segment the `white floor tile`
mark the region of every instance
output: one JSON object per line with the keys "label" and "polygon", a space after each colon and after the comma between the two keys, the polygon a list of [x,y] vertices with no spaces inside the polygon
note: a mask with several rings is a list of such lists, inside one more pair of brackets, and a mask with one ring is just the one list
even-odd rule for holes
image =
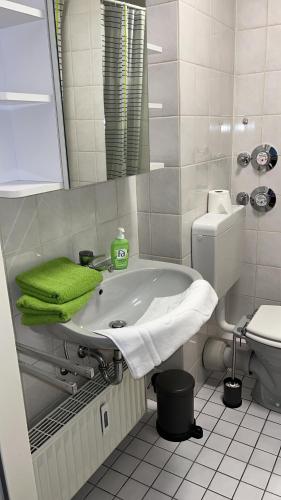
{"label": "white floor tile", "polygon": [[224,455],[218,452],[207,448],[203,448],[196,460],[196,462],[206,466],[213,469],[217,469]]}
{"label": "white floor tile", "polygon": [[85,500],[112,500],[114,497],[112,495],[97,487],[96,487],[85,497]]}
{"label": "white floor tile", "polygon": [[158,440],[159,436],[155,428],[149,425],[145,425],[140,431],[137,436],[138,438],[143,440],[151,444],[153,444]]}
{"label": "white floor tile", "polygon": [[120,491],[119,490],[118,496],[120,499],[127,500],[142,500],[145,494],[148,490],[148,487],[132,479],[129,479],[124,485]]}
{"label": "white floor tile", "polygon": [[214,470],[197,463],[194,463],[192,467],[188,473],[185,480],[189,480],[203,487],[207,488],[209,485],[215,473]]}
{"label": "white floor tile", "polygon": [[253,448],[249,446],[242,443],[236,442],[238,441],[233,441],[229,447],[227,451],[227,455],[242,461],[248,462],[253,450]]}
{"label": "white floor tile", "polygon": [[214,432],[221,435],[226,437],[233,438],[238,428],[238,426],[229,422],[223,421],[224,420],[219,420],[219,421],[214,429]]}
{"label": "white floor tile", "polygon": [[261,450],[257,450],[255,449],[250,459],[250,464],[261,468],[267,471],[271,472],[274,466],[275,460],[276,460],[276,456],[272,454],[265,452]]}
{"label": "white floor tile", "polygon": [[211,402],[207,402],[202,411],[205,414],[207,414],[211,416],[219,418],[223,412],[224,411],[224,407],[215,403]]}
{"label": "white floor tile", "polygon": [[159,446],[159,447],[171,452],[174,452],[177,447],[179,444],[178,442],[174,442],[166,440],[161,437],[155,442],[156,447],[157,446]]}
{"label": "white floor tile", "polygon": [[98,485],[100,488],[114,495],[115,495],[127,480],[127,476],[124,475],[112,470],[109,470],[102,478],[99,482]]}
{"label": "white floor tile", "polygon": [[148,443],[141,440],[137,438],[134,438],[126,448],[126,453],[130,454],[137,458],[141,459],[145,458],[144,457],[150,449],[152,445]]}
{"label": "white floor tile", "polygon": [[269,420],[273,422],[281,424],[281,413],[278,413],[274,411],[270,411],[268,416],[268,420]]}
{"label": "white floor tile", "polygon": [[88,481],[94,485],[98,483],[99,481],[104,475],[107,472],[108,468],[103,465],[101,465],[97,470],[90,478]]}
{"label": "white floor tile", "polygon": [[147,493],[144,498],[143,500],[169,500],[172,498],[168,496],[151,488]]}
{"label": "white floor tile", "polygon": [[239,481],[231,477],[225,475],[219,472],[217,472],[214,477],[211,483],[209,489],[217,493],[231,499],[236,489]]}
{"label": "white floor tile", "polygon": [[261,469],[252,465],[248,465],[244,473],[242,478],[243,482],[245,482],[259,488],[264,489],[265,489],[266,486],[270,476],[270,472]]}
{"label": "white floor tile", "polygon": [[194,399],[194,409],[197,411],[201,411],[205,404],[206,404],[206,400],[200,399],[196,397]]}
{"label": "white floor tile", "polygon": [[205,493],[204,500],[225,500],[226,497],[222,496],[217,493],[213,492],[209,490]]}
{"label": "white floor tile", "polygon": [[132,475],[132,478],[146,485],[151,486],[161,471],[162,470],[150,464],[145,462],[141,462]]}
{"label": "white floor tile", "polygon": [[218,380],[214,379],[210,377],[210,378],[207,379],[207,380],[203,386],[204,387],[214,390],[217,388],[218,384]]}
{"label": "white floor tile", "polygon": [[272,474],[267,487],[267,491],[268,491],[274,494],[281,496],[281,479],[279,475],[273,474]]}
{"label": "white floor tile", "polygon": [[246,412],[251,402],[252,401],[243,400],[242,403],[242,405],[238,408],[236,410],[241,412],[244,413]]}
{"label": "white floor tile", "polygon": [[221,419],[225,420],[234,424],[235,424],[239,425],[241,422],[243,418],[243,413],[240,412],[234,409],[228,408],[226,408],[221,417]]}
{"label": "white floor tile", "polygon": [[265,434],[278,439],[281,440],[281,425],[278,424],[271,421],[267,421],[263,429],[263,434]]}
{"label": "white floor tile", "polygon": [[116,470],[116,471],[128,476],[130,476],[140,462],[140,460],[132,456],[125,453],[123,453],[114,463],[112,466],[112,469]]}
{"label": "white floor tile", "polygon": [[218,420],[217,418],[213,417],[203,413],[201,413],[197,419],[196,421],[197,425],[201,426],[203,429],[207,430],[212,431],[216,424],[217,424]]}
{"label": "white floor tile", "polygon": [[247,429],[243,427],[239,427],[236,434],[234,438],[235,440],[254,447],[260,435],[258,432]]}
{"label": "white floor tile", "polygon": [[73,500],[84,500],[88,494],[92,491],[94,487],[92,484],[86,483],[85,484],[77,493],[72,499]]}
{"label": "white floor tile", "polygon": [[144,423],[140,421],[133,427],[133,428],[129,433],[129,435],[136,436],[140,430],[141,430],[144,425]]}
{"label": "white floor tile", "polygon": [[249,407],[247,411],[247,413],[261,418],[266,419],[269,413],[269,411],[268,409],[261,406],[254,402],[252,402]]}
{"label": "white floor tile", "polygon": [[119,443],[118,447],[117,445],[117,450],[123,451],[129,444],[130,443],[132,442],[133,438],[132,436],[128,435]]}
{"label": "white floor tile", "polygon": [[261,500],[263,494],[263,490],[261,490],[245,483],[241,482],[238,487],[233,498],[235,499],[233,500]]}
{"label": "white floor tile", "polygon": [[144,460],[149,463],[156,466],[157,467],[163,468],[164,466],[171,456],[171,452],[167,452],[169,451],[163,449],[156,446],[153,446],[149,451],[145,457]]}
{"label": "white floor tile", "polygon": [[247,414],[246,414],[243,419],[241,423],[242,426],[249,429],[260,433],[264,425],[264,419]]}
{"label": "white floor tile", "polygon": [[265,492],[264,497],[263,495],[263,500],[279,500],[281,497],[280,497],[268,492]]}
{"label": "white floor tile", "polygon": [[263,434],[261,434],[256,445],[256,448],[260,449],[267,452],[277,455],[279,454],[281,443],[281,441],[279,440]]}
{"label": "white floor tile", "polygon": [[276,462],[274,467],[273,472],[275,474],[281,475],[281,458],[278,458]]}
{"label": "white floor tile", "polygon": [[201,399],[208,400],[212,395],[214,391],[215,390],[209,389],[211,388],[202,387],[198,392],[196,396]]}
{"label": "white floor tile", "polygon": [[225,453],[231,442],[231,439],[227,437],[223,436],[220,435],[213,432],[209,437],[205,445],[206,447],[222,453]]}
{"label": "white floor tile", "polygon": [[223,394],[219,391],[215,391],[211,397],[210,397],[209,401],[215,403],[224,407],[223,398]]}
{"label": "white floor tile", "polygon": [[104,462],[103,465],[107,467],[111,467],[111,466],[121,454],[122,453],[118,450],[116,448]]}
{"label": "white floor tile", "polygon": [[241,478],[246,466],[246,463],[229,456],[225,456],[222,461],[219,467],[218,471],[225,474],[235,478],[237,479],[241,479]]}
{"label": "white floor tile", "polygon": [[183,481],[182,485],[180,487],[175,496],[175,499],[180,500],[185,500],[189,499],[196,500],[201,500],[206,490],[200,486],[197,485],[188,481]]}
{"label": "white floor tile", "polygon": [[183,478],[183,476],[184,478],[191,467],[193,463],[191,460],[185,458],[175,454],[173,454],[164,467],[164,469]]}
{"label": "white floor tile", "polygon": [[185,441],[180,444],[176,450],[176,454],[177,454],[184,457],[194,461],[200,452],[202,448],[202,446],[196,443],[194,443],[190,441]]}
{"label": "white floor tile", "polygon": [[179,487],[183,479],[179,477],[166,471],[162,471],[158,477],[157,478],[153,485],[154,489],[161,491],[163,493],[173,496]]}

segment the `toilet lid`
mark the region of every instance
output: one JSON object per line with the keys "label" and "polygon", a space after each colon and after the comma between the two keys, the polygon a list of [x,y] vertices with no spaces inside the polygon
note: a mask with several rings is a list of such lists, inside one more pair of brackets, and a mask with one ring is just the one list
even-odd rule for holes
{"label": "toilet lid", "polygon": [[262,305],[258,310],[246,328],[250,335],[252,334],[259,337],[277,342],[281,342],[281,306]]}

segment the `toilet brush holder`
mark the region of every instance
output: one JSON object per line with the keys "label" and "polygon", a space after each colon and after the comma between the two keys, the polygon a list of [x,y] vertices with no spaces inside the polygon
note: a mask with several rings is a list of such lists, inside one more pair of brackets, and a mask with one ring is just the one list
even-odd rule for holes
{"label": "toilet brush holder", "polygon": [[242,399],[241,395],[242,391],[242,384],[241,380],[237,378],[228,377],[224,379],[224,391],[223,402],[227,407],[232,408],[237,408],[241,406],[242,404]]}
{"label": "toilet brush holder", "polygon": [[232,373],[231,377],[224,378],[224,391],[223,402],[227,407],[232,408],[239,408],[242,404],[242,381],[235,376],[236,364],[236,337],[233,333],[233,339],[232,362]]}

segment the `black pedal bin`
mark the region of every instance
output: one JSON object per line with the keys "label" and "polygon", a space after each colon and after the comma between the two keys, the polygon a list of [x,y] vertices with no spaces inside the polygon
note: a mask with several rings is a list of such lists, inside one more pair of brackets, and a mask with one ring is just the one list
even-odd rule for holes
{"label": "black pedal bin", "polygon": [[152,376],[152,384],[157,396],[157,416],[156,427],[160,436],[167,440],[177,442],[186,440],[192,437],[199,439],[203,436],[203,431],[201,427],[197,426],[194,417],[194,387],[195,383],[192,375],[182,370],[175,369],[166,371],[161,373],[157,373]]}

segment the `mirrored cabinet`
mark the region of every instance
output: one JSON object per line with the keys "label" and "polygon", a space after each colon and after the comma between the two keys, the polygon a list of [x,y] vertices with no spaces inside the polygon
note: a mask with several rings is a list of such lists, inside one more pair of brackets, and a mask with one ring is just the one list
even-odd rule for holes
{"label": "mirrored cabinet", "polygon": [[144,0],[138,0],[135,5],[117,0],[46,0],[29,0],[27,5],[6,0],[0,0],[0,184],[0,197],[20,197],[54,190],[74,188],[118,178],[135,175],[164,167],[164,163],[150,163],[149,134],[149,115],[161,111],[163,106],[161,102],[148,102],[148,54],[161,54],[163,48],[147,41],[147,12]]}

